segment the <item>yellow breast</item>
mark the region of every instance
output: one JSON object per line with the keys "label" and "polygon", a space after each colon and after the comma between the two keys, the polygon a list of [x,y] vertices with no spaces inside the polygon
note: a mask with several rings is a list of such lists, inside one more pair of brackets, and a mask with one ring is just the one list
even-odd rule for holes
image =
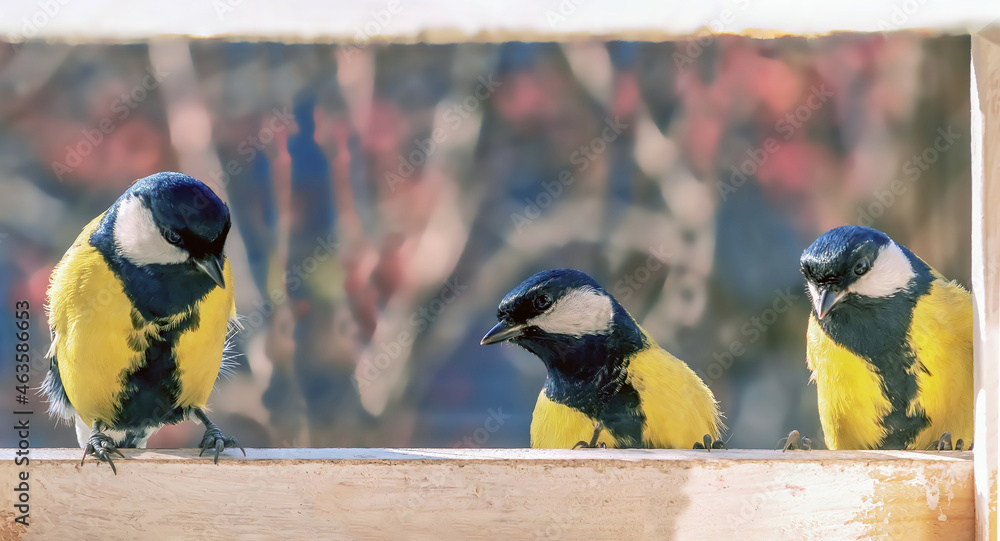
{"label": "yellow breast", "polygon": [[869,363],[835,342],[823,331],[815,317],[811,314],[807,334],[807,361],[818,389],[818,409],[827,447],[831,449],[866,449],[874,447],[886,434],[878,421],[891,410],[891,405],[881,390],[879,378]]}

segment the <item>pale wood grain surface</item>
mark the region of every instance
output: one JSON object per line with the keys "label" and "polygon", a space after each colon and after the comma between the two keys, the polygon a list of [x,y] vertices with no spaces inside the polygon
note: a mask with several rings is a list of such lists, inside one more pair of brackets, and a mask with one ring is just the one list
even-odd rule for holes
{"label": "pale wood grain surface", "polygon": [[586,39],[596,36],[608,39],[662,40],[715,32],[767,37],[793,34],[818,35],[842,31],[877,32],[929,28],[941,32],[971,33],[1000,18],[1000,2],[973,0],[847,0],[803,3],[792,0],[725,0],[652,2],[643,0],[540,0],[529,2],[497,2],[454,0],[367,0],[347,2],[240,0],[176,0],[169,2],[111,0],[42,0],[29,2],[0,0],[0,35],[18,41],[26,37],[77,41],[144,40],[157,36],[176,35],[279,39],[287,41],[326,41],[346,43],[385,42],[435,42]]}
{"label": "pale wood grain surface", "polygon": [[1000,435],[1000,315],[1000,196],[1000,34],[996,30],[972,37],[972,77],[971,92],[972,114],[971,125],[973,193],[972,210],[973,251],[972,258],[972,289],[974,301],[976,422],[975,427],[975,466],[977,501],[977,537],[982,540],[997,540],[997,495],[998,439]]}
{"label": "pale wood grain surface", "polygon": [[81,468],[78,449],[32,450],[30,469],[31,527],[13,524],[12,501],[18,468],[9,459],[1,464],[6,487],[0,538],[48,539],[60,537],[93,539],[186,538],[475,539],[775,539],[972,539],[974,529],[973,453],[873,452],[833,452],[609,450],[307,449],[248,450],[247,459],[228,451],[217,466],[189,450],[126,450],[126,459],[117,460],[118,475],[89,459]]}

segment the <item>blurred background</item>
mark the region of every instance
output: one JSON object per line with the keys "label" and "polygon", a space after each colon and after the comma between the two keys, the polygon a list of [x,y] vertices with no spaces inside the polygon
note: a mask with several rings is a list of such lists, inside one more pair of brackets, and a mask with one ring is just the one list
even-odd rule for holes
{"label": "blurred background", "polygon": [[[545,376],[541,362],[520,348],[479,346],[504,294],[535,271],[565,266],[583,270],[599,280],[664,347],[688,363],[711,386],[725,414],[730,447],[769,448],[792,429],[823,440],[804,354],[808,303],[797,265],[801,251],[828,228],[851,223],[878,226],[953,280],[970,285],[969,38],[891,34],[760,40],[712,35],[677,43],[606,42],[348,46],[174,40],[135,45],[0,44],[0,293],[0,351],[7,359],[14,348],[14,301],[31,302],[34,387],[42,382],[49,343],[44,308],[49,273],[84,225],[107,208],[133,180],[161,170],[183,171],[211,185],[230,205],[235,223],[226,248],[236,275],[237,308],[246,329],[234,338],[231,375],[220,378],[211,401],[215,422],[247,447],[527,447],[531,412]],[[47,418],[40,398],[34,399],[31,446],[76,446],[74,431]],[[150,447],[194,446],[203,429],[185,423],[164,428],[150,440]],[[1,371],[3,416],[16,408],[12,365]],[[13,431],[0,431],[0,447],[16,446]]]}

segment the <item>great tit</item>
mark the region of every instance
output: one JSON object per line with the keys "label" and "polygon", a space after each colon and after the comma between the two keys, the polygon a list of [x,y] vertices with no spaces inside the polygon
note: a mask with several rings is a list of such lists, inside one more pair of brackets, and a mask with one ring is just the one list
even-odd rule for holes
{"label": "great tit", "polygon": [[604,447],[627,448],[690,448],[718,448],[722,446],[718,439],[723,428],[717,403],[711,391],[689,366],[658,346],[615,299],[587,274],[576,270],[560,269],[541,272],[530,277],[506,295],[499,305],[497,316],[499,321],[480,341],[483,345],[509,341],[538,356],[547,368],[547,378],[537,400],[530,429],[530,444],[536,448]]}
{"label": "great tit", "polygon": [[917,256],[876,229],[859,226],[844,226],[827,231],[805,250],[799,262],[813,307],[807,330],[807,361],[818,390],[818,406],[827,446],[831,449],[950,449],[953,436],[958,450],[973,437],[973,380],[972,305],[970,293],[955,282],[946,279]]}
{"label": "great tit", "polygon": [[76,424],[77,438],[85,453],[109,463],[116,474],[112,456],[121,447],[144,447],[149,437],[164,424],[174,424],[194,416],[207,427],[201,443],[202,452],[214,450],[217,464],[220,450],[238,445],[236,438],[226,437],[205,413],[206,403],[219,373],[230,325],[236,325],[232,272],[223,250],[231,224],[228,207],[204,183],[180,173],[158,173],[136,181],[108,210],[89,223],[53,270],[48,291],[48,314],[52,340],[49,371],[42,385],[52,415]]}

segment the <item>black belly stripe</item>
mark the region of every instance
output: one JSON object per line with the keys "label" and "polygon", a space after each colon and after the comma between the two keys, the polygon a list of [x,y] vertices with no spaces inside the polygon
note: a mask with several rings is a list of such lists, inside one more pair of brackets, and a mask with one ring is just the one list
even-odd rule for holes
{"label": "black belly stripe", "polygon": [[175,405],[181,393],[178,366],[174,354],[174,347],[183,333],[197,330],[200,323],[199,312],[195,308],[175,325],[168,328],[164,320],[159,320],[158,330],[154,332],[144,332],[148,322],[133,311],[133,334],[129,340],[130,347],[138,353],[142,353],[142,361],[134,368],[121,374],[122,390],[118,397],[118,407],[111,428],[141,432],[146,428],[183,421],[185,412]]}
{"label": "black belly stripe", "polygon": [[642,434],[645,423],[645,417],[642,411],[639,394],[634,387],[629,384],[624,384],[621,389],[608,399],[603,410],[597,417],[615,438],[618,447],[638,448],[649,447],[643,440]]}
{"label": "black belly stripe", "polygon": [[134,448],[138,447],[139,443],[146,439],[150,432],[155,429],[151,427],[147,430],[137,429],[131,430],[127,430],[125,436],[116,443],[117,447],[122,448]]}
{"label": "black belly stripe", "polygon": [[918,391],[916,376],[908,371],[916,361],[915,355],[907,344],[899,353],[887,354],[867,359],[872,365],[880,376],[882,392],[889,400],[891,407],[890,412],[882,417],[881,423],[886,431],[881,447],[885,449],[904,449],[912,445],[919,433],[929,425],[929,420],[924,412],[918,408],[912,415],[908,411],[910,403],[916,396]]}
{"label": "black belly stripe", "polygon": [[613,384],[600,389],[586,382],[579,382],[572,384],[566,381],[558,382],[550,377],[546,382],[545,391],[547,397],[553,401],[577,410],[592,418],[601,422],[605,429],[609,431],[616,441],[617,447],[632,448],[648,447],[642,438],[645,417],[642,411],[639,394],[633,386],[620,378]]}

